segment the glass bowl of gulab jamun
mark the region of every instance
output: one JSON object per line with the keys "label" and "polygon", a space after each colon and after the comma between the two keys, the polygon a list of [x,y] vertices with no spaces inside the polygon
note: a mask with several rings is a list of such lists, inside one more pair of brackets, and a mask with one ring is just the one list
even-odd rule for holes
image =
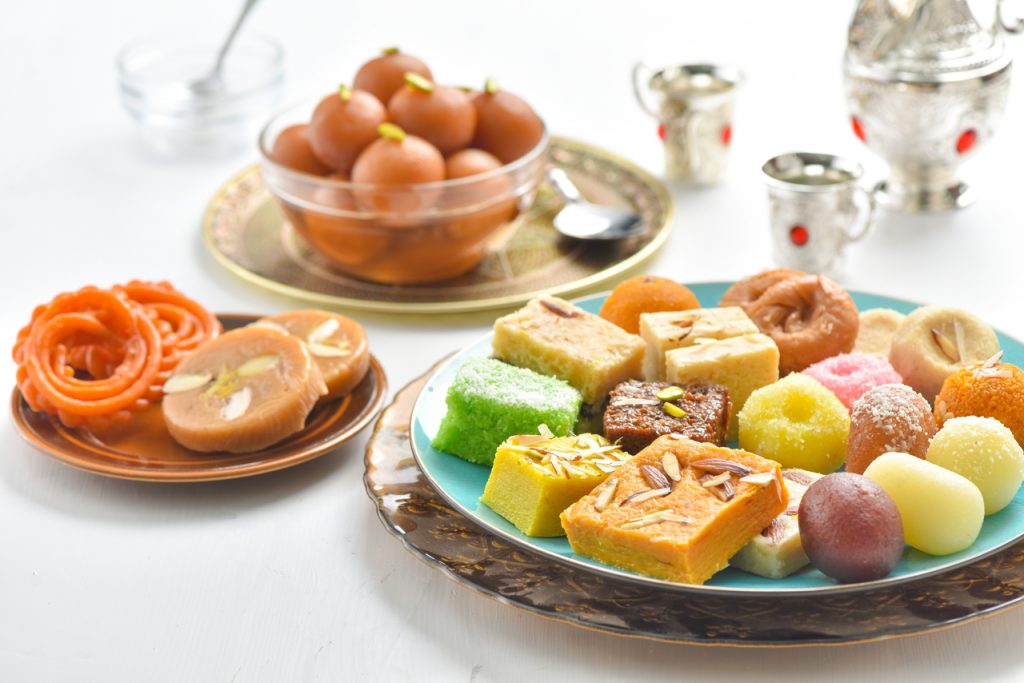
{"label": "glass bowl of gulab jamun", "polygon": [[492,245],[505,237],[518,213],[530,204],[544,175],[549,139],[543,122],[523,99],[502,89],[491,79],[479,90],[439,85],[423,61],[391,48],[362,66],[350,85],[345,83],[320,99],[295,105],[271,119],[260,135],[262,179],[301,238],[343,274],[386,284],[412,284],[440,281],[463,274],[478,265]]}

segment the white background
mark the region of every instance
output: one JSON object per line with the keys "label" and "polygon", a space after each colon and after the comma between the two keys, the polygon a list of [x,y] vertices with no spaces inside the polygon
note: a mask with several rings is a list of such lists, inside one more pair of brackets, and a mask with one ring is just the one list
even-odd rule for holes
{"label": "white background", "polygon": [[[1012,681],[1024,679],[1024,609],[945,632],[863,646],[774,651],[671,646],[587,632],[527,615],[462,589],[416,559],[382,529],[361,484],[364,435],[330,456],[291,470],[248,480],[202,485],[155,485],[106,479],[72,470],[28,449],[6,419],[0,422],[0,679],[7,681],[329,681],[798,680],[826,676],[832,680]],[[727,181],[714,189],[677,192],[676,232],[649,270],[684,281],[735,278],[769,265],[765,199],[758,168],[768,156],[791,149],[838,152],[863,160],[874,180],[884,171],[850,133],[841,90],[841,58],[852,1],[709,2],[464,2],[264,0],[248,28],[272,35],[286,45],[289,100],[329,91],[382,46],[396,44],[427,59],[440,80],[475,84],[490,74],[531,101],[556,133],[600,144],[659,172],[662,158],[653,125],[632,102],[628,72],[637,58],[653,64],[711,60],[739,63],[749,75],[736,114],[733,164]],[[118,47],[136,36],[166,27],[228,25],[236,2],[102,0],[74,2],[4,0],[0,29],[0,297],[0,339],[10,344],[36,304],[88,283],[107,285],[133,278],[168,279],[215,310],[267,313],[289,308],[289,301],[256,291],[220,270],[201,246],[198,219],[219,183],[256,157],[253,149],[219,161],[163,162],[144,149],[117,99],[113,60]],[[1023,337],[1020,193],[1024,84],[1015,83],[1003,127],[967,172],[982,192],[977,205],[950,216],[883,216],[873,235],[850,249],[843,285],[912,299],[964,306],[1016,337]],[[396,390],[444,355],[484,333],[489,317],[436,320],[363,315],[375,351]],[[5,356],[0,368],[13,386],[14,364]]]}

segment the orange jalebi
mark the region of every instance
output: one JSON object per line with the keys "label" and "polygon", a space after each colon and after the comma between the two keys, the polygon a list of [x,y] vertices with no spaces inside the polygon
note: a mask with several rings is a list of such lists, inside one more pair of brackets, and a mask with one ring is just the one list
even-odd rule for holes
{"label": "orange jalebi", "polygon": [[128,420],[130,416],[160,398],[163,383],[186,353],[221,330],[217,318],[167,284],[134,282],[108,290],[90,286],[58,296],[34,310],[30,323],[19,332],[12,354],[17,365],[17,383],[31,409],[53,415],[66,425],[101,431]]}
{"label": "orange jalebi", "polygon": [[200,344],[219,335],[222,329],[217,317],[166,282],[132,281],[124,285],[116,286],[112,289],[139,305],[156,326],[160,334],[162,345],[162,358],[159,373],[149,395],[150,400],[160,400],[163,384],[182,360]]}

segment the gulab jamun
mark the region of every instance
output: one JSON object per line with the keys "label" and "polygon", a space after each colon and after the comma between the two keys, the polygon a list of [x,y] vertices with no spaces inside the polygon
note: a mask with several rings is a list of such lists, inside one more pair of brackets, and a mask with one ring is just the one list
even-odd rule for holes
{"label": "gulab jamun", "polygon": [[274,141],[271,152],[271,158],[276,162],[292,170],[320,176],[327,176],[332,170],[314,154],[310,143],[309,126],[305,124],[296,124],[282,130]]}
{"label": "gulab jamun", "polygon": [[798,512],[798,521],[802,545],[813,566],[823,573],[842,582],[859,582],[881,579],[891,573],[902,555],[905,544],[901,514],[895,502],[880,485],[860,474],[841,472],[828,475],[812,483],[801,500]]}
{"label": "gulab jamun", "polygon": [[447,155],[467,147],[473,138],[476,126],[476,111],[469,96],[460,89],[436,84],[410,71],[406,76],[406,84],[395,93],[388,103],[387,109],[389,120],[413,135],[423,138],[435,146],[442,154]]}
{"label": "gulab jamun", "polygon": [[378,99],[368,92],[342,85],[337,92],[323,98],[316,108],[309,125],[309,134],[312,150],[320,160],[337,172],[348,173],[362,150],[378,138],[378,127],[387,120],[387,111]]}
{"label": "gulab jamun", "polygon": [[432,81],[433,76],[426,64],[414,56],[400,52],[397,48],[387,48],[382,51],[383,54],[363,64],[355,75],[353,87],[366,91],[374,95],[381,103],[387,103],[396,91],[405,85],[405,74],[410,71]]}
{"label": "gulab jamun", "polygon": [[366,148],[356,161],[352,171],[352,181],[356,184],[367,184],[381,186],[379,190],[355,189],[356,200],[364,209],[383,212],[410,212],[425,209],[435,204],[442,191],[438,188],[429,191],[404,188],[400,191],[388,191],[387,186],[403,186],[421,183],[431,183],[443,180],[445,176],[445,159],[436,148],[424,139],[408,134],[398,126],[386,122],[379,127],[380,137]]}
{"label": "gulab jamun", "polygon": [[544,124],[531,107],[522,98],[500,89],[494,81],[489,79],[483,91],[474,95],[472,101],[477,115],[476,132],[471,146],[491,152],[504,163],[509,163],[525,155],[539,143],[544,134]]}
{"label": "gulab jamun", "polygon": [[471,148],[467,148],[454,153],[446,159],[446,179],[453,179],[476,175],[497,169],[503,165],[501,161],[491,154],[482,150]]}

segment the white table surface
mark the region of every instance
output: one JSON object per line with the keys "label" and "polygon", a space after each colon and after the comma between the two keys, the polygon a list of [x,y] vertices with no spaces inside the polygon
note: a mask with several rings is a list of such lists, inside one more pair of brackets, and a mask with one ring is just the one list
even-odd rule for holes
{"label": "white table surface", "polygon": [[[588,632],[528,615],[459,587],[409,554],[379,523],[361,482],[365,434],[327,457],[296,468],[252,479],[199,485],[159,485],[106,479],[67,468],[28,448],[7,419],[0,420],[0,679],[7,681],[290,681],[425,680],[436,681],[799,680],[827,676],[832,680],[1014,681],[1024,679],[1024,609],[938,633],[854,647],[767,651],[672,646]],[[735,278],[769,265],[766,204],[758,167],[768,156],[791,149],[832,151],[862,159],[875,179],[884,171],[850,133],[842,95],[840,63],[852,2],[507,2],[264,1],[249,27],[274,36],[286,45],[289,99],[328,91],[381,46],[396,44],[427,59],[440,79],[471,84],[490,74],[529,98],[555,132],[602,145],[658,172],[662,159],[653,124],[634,106],[628,81],[632,62],[731,61],[749,73],[736,115],[733,164],[727,181],[714,189],[677,191],[676,231],[649,271],[687,281]],[[10,344],[36,304],[88,283],[108,285],[133,278],[169,279],[214,310],[265,312],[286,310],[291,302],[256,290],[221,270],[205,252],[199,237],[199,216],[217,185],[256,157],[251,149],[217,161],[161,161],[143,147],[117,100],[113,64],[117,47],[140,34],[197,21],[226,27],[237,2],[5,1],[0,31],[0,108],[4,128],[0,159],[0,277],[3,281],[0,338]],[[884,215],[869,238],[850,249],[843,285],[918,300],[964,306],[1016,337],[1024,337],[1021,267],[1020,167],[1024,89],[1017,83],[1001,131],[967,171],[982,193],[976,205],[957,214],[927,216]],[[487,317],[438,321],[361,315],[394,391],[487,329]],[[5,353],[0,368],[13,385],[14,365]]]}

